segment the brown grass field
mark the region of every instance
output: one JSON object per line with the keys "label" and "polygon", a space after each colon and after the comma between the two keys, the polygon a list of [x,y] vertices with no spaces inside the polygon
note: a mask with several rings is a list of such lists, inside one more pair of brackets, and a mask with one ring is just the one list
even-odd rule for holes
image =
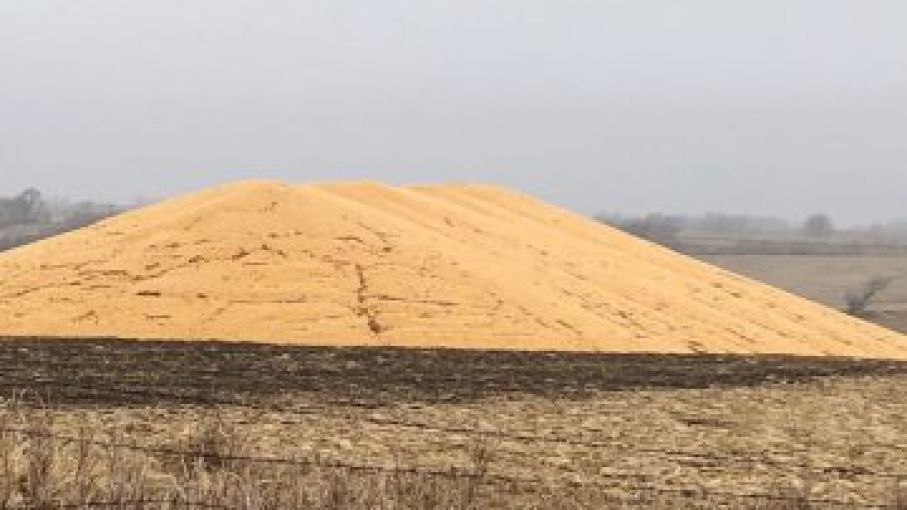
{"label": "brown grass field", "polygon": [[138,342],[94,340],[8,339],[0,342],[0,508],[698,508],[907,508],[902,482],[907,474],[907,405],[901,388],[907,383],[907,363],[821,358],[565,354],[428,350],[275,347],[226,343]]}
{"label": "brown grass field", "polygon": [[[874,277],[885,276],[907,276],[907,256],[830,256],[800,255],[703,255],[702,259],[713,264],[754,277],[790,291],[839,309],[843,306],[843,295],[850,289]],[[907,310],[907,278],[896,278],[875,302],[877,310]]]}
{"label": "brown grass field", "polygon": [[838,309],[844,308],[844,297],[848,290],[858,288],[870,279],[878,277],[893,277],[891,284],[873,300],[866,318],[902,333],[907,333],[907,256],[889,253],[873,255],[821,255],[745,254],[695,255],[703,260],[729,270],[743,274]]}

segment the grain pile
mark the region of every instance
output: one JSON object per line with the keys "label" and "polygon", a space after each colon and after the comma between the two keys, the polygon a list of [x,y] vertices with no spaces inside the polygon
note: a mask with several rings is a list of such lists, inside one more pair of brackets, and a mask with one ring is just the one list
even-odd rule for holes
{"label": "grain pile", "polygon": [[0,335],[99,336],[157,339],[223,339],[323,345],[381,345],[601,351],[701,352],[825,354],[907,358],[907,338],[781,291],[679,255],[526,196],[490,186],[456,185],[396,188],[370,182],[291,186],[273,182],[245,182],[214,188],[115,217],[94,226],[0,255]]}

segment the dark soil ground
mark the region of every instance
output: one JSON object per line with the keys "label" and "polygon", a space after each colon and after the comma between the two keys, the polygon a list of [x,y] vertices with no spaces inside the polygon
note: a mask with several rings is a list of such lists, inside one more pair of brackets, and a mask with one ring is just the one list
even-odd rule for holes
{"label": "dark soil ground", "polygon": [[689,389],[803,382],[827,376],[875,376],[907,374],[907,362],[819,357],[544,353],[499,351],[425,350],[390,348],[339,348],[272,346],[245,343],[129,341],[101,339],[26,339],[0,338],[0,394],[26,389],[57,404],[136,405],[241,403],[293,393],[304,393],[326,399],[375,406],[405,402],[456,402],[510,395],[529,395],[559,398],[578,398],[599,392],[654,388]]}
{"label": "dark soil ground", "polygon": [[[907,480],[907,408],[907,362],[834,358],[584,354],[264,346],[259,344],[8,338],[0,341],[0,399],[14,399],[17,428],[39,425],[40,437],[58,437],[64,453],[87,428],[103,445],[114,440],[150,480],[168,479],[172,456],[193,458],[199,436],[213,423],[227,428],[241,447],[245,483],[253,487],[258,466],[279,466],[281,462],[321,466],[331,481],[337,468],[351,481],[355,472],[414,471],[429,481],[450,479],[451,470],[473,470],[477,443],[489,452],[478,492],[471,496],[481,508],[903,508],[902,481]],[[27,430],[7,438],[13,451],[30,452],[15,441],[34,436]],[[450,495],[441,485],[434,493]]]}

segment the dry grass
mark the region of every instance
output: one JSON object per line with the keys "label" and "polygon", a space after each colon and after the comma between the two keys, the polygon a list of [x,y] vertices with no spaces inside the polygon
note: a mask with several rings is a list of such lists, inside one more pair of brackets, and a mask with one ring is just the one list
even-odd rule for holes
{"label": "dry grass", "polygon": [[616,356],[305,349],[130,343],[0,342],[0,397],[25,386],[46,399],[13,397],[0,406],[0,508],[244,508],[458,509],[687,508],[906,508],[900,475],[907,472],[904,387],[907,380],[903,365],[848,360],[643,356]]}
{"label": "dry grass", "polygon": [[[837,508],[907,508],[907,492],[893,479],[888,490],[877,500],[841,500],[822,493],[822,480],[810,469],[799,466],[796,477],[781,477],[755,491],[739,485],[735,490],[709,488],[707,484],[673,484],[669,475],[641,485],[578,475],[589,466],[573,466],[576,475],[566,480],[551,472],[546,459],[567,453],[547,451],[536,460],[537,477],[513,466],[513,446],[478,422],[473,424],[477,432],[466,437],[440,439],[461,444],[456,461],[443,465],[414,465],[411,453],[402,448],[377,463],[362,462],[360,456],[311,448],[302,453],[289,437],[257,437],[248,420],[255,410],[210,408],[187,410],[156,408],[134,409],[57,409],[8,401],[0,409],[0,509],[113,508],[136,509],[229,508],[254,510],[277,509],[434,509],[531,508],[573,509],[586,508],[731,508],[778,509]],[[305,438],[305,442],[331,440],[324,423]],[[406,431],[396,430],[401,444],[414,440]],[[546,444],[545,449],[560,450],[558,445]],[[362,441],[381,440],[373,436]]]}
{"label": "dry grass", "polygon": [[63,436],[55,425],[53,413],[7,405],[0,412],[0,509],[29,508],[39,509],[64,508],[236,508],[252,510],[279,509],[377,509],[444,508],[465,510],[476,508],[489,458],[483,443],[476,443],[469,469],[452,476],[418,473],[396,465],[364,470],[355,466],[340,466],[317,459],[283,459],[279,462],[257,462],[248,457],[247,440],[215,413],[207,413],[210,420],[199,422],[197,428],[173,439],[174,445],[151,448],[140,447],[131,436],[118,429],[91,425],[79,426],[77,436]]}

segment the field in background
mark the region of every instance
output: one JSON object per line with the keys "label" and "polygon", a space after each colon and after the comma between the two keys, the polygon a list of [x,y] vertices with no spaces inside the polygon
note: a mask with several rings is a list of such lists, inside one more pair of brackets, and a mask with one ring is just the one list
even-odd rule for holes
{"label": "field in background", "polygon": [[907,382],[907,363],[820,358],[557,354],[427,350],[296,348],[232,344],[10,339],[0,342],[0,390],[8,399],[0,415],[0,480],[18,480],[0,489],[21,503],[84,502],[128,508],[345,508],[580,508],[603,507],[688,508],[898,508],[907,462],[903,455],[903,387]]}
{"label": "field in background", "polygon": [[907,333],[907,256],[833,256],[811,255],[697,255],[702,260],[765,282],[838,309],[843,309],[845,305],[844,297],[848,291],[859,288],[871,279],[881,277],[893,277],[892,283],[871,302],[865,318],[899,331]]}
{"label": "field in background", "polygon": [[891,278],[891,283],[871,301],[864,318],[907,334],[907,243],[898,239],[874,241],[860,235],[844,232],[822,240],[799,235],[702,235],[678,234],[667,240],[655,240],[676,250],[715,265],[753,278],[840,310],[845,309],[845,297],[848,292],[859,289],[874,278]]}

